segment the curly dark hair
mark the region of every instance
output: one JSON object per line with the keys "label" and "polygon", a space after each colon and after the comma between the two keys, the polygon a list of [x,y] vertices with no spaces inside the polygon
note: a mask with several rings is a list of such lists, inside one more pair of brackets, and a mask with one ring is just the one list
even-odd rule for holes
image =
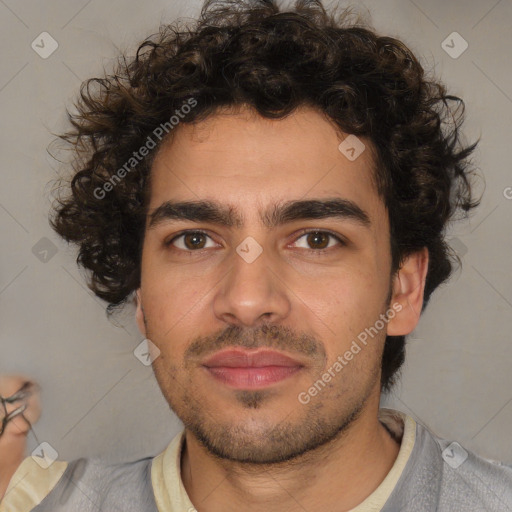
{"label": "curly dark hair", "polygon": [[[451,276],[453,259],[460,260],[445,242],[445,227],[459,210],[465,214],[480,203],[472,195],[470,155],[479,141],[465,146],[459,129],[464,117],[464,100],[448,94],[444,83],[427,77],[417,58],[401,40],[379,35],[368,23],[350,22],[351,9],[328,13],[319,0],[298,0],[292,10],[282,12],[274,0],[206,0],[198,20],[191,26],[163,25],[139,46],[135,56],[128,58],[124,52],[116,62],[114,73],[83,81],[75,106],[76,112],[67,116],[73,128],[58,137],[73,147],[72,176],[59,184],[61,193],[54,204],[51,225],[62,238],[79,246],[77,263],[89,271],[89,288],[108,304],[107,313],[123,305],[140,285],[140,269],[150,172],[156,149],[134,162],[134,154],[150,139],[158,139],[157,149],[173,134],[170,118],[185,111],[183,105],[194,103],[180,121],[184,123],[200,122],[224,107],[250,106],[263,117],[277,119],[288,115],[301,106],[309,106],[326,115],[345,133],[368,137],[374,148],[376,162],[374,176],[377,189],[389,213],[393,273],[397,272],[406,256],[427,246],[429,254],[423,309],[434,290]],[[405,336],[387,336],[383,353],[381,386],[384,391],[391,389],[405,357]]]}

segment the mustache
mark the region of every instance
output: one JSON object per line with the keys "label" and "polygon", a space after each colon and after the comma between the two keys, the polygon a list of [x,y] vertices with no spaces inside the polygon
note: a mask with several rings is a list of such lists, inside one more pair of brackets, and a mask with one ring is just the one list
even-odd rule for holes
{"label": "mustache", "polygon": [[249,329],[232,325],[214,334],[196,338],[185,351],[184,360],[189,361],[207,356],[222,349],[236,346],[249,349],[264,347],[301,354],[314,359],[325,360],[326,354],[323,344],[314,337],[305,333],[296,333],[290,328],[284,326],[264,325]]}

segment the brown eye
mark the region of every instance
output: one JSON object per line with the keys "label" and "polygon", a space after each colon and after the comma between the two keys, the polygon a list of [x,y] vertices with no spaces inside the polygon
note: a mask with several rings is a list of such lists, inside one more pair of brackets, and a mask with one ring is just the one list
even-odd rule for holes
{"label": "brown eye", "polygon": [[313,232],[306,235],[307,242],[311,248],[318,249],[325,249],[329,243],[329,237],[331,236],[323,232]]}
{"label": "brown eye", "polygon": [[[167,243],[166,245],[172,245],[172,246],[185,251],[193,251],[211,247],[215,247],[216,245],[207,234],[201,231],[187,231],[189,232],[184,232],[177,236]],[[209,240],[211,241],[211,245],[207,246]]]}
{"label": "brown eye", "polygon": [[[325,250],[333,248],[336,246],[343,246],[347,244],[338,236],[327,231],[315,230],[303,232],[302,236],[297,238],[294,245],[298,247],[321,253]],[[305,243],[301,241],[303,239]]]}
{"label": "brown eye", "polygon": [[192,233],[184,235],[184,245],[189,249],[200,249],[204,248],[205,242],[205,235],[201,233]]}

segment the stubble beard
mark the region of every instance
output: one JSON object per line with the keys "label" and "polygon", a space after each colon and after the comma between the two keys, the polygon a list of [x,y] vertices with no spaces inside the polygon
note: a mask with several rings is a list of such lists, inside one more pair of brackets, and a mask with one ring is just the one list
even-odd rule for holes
{"label": "stubble beard", "polygon": [[[334,395],[330,403],[340,403],[340,408],[329,408],[319,395],[307,405],[301,405],[294,395],[291,399],[296,399],[299,413],[303,408],[304,412],[298,419],[286,421],[288,416],[277,423],[259,421],[257,425],[242,423],[235,418],[231,421],[218,421],[218,415],[208,411],[207,400],[201,400],[201,390],[194,392],[194,386],[181,386],[184,391],[180,398],[176,392],[179,388],[173,379],[167,382],[168,371],[154,363],[155,374],[165,397],[171,409],[182,422],[184,426],[207,451],[217,459],[249,465],[293,464],[303,462],[309,457],[317,457],[319,451],[328,450],[330,444],[344,436],[364,410],[378,375],[372,375],[363,394],[349,404],[343,403],[346,390],[336,392],[334,387],[323,389],[321,394],[325,393],[325,400]],[[255,416],[275,394],[272,390],[238,390],[233,393],[237,404],[247,411],[254,411]]]}

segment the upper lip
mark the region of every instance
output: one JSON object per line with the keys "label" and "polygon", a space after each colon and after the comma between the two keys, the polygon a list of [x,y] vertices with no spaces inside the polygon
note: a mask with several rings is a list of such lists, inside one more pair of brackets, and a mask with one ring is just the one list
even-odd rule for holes
{"label": "upper lip", "polygon": [[237,349],[228,349],[216,353],[204,361],[203,365],[207,367],[255,367],[276,366],[295,367],[304,365],[296,360],[279,352],[272,350],[264,350],[252,351]]}

